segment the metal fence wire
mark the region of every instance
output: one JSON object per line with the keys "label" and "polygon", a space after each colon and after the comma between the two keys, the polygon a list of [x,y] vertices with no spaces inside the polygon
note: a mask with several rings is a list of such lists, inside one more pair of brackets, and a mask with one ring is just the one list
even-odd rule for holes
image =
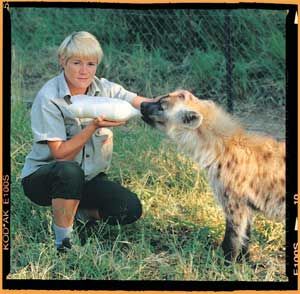
{"label": "metal fence wire", "polygon": [[[123,10],[109,9],[102,12],[103,19],[110,22],[111,29],[107,34],[104,29],[97,30],[99,39],[105,45],[111,48],[132,48],[126,51],[133,53],[128,59],[132,63],[136,62],[143,68],[137,69],[138,77],[132,77],[137,91],[143,91],[147,86],[144,81],[151,83],[151,91],[158,95],[162,93],[155,93],[155,84],[164,83],[166,91],[176,88],[187,88],[199,96],[227,103],[228,109],[232,112],[234,100],[251,101],[262,103],[274,102],[281,105],[285,103],[285,31],[286,11],[254,10],[221,10],[175,9]],[[109,70],[105,71],[108,66],[103,66],[103,74],[110,76]],[[143,63],[139,64],[139,58],[147,56]],[[119,78],[124,82],[129,77]],[[156,89],[161,89],[163,85],[159,85]],[[109,53],[109,48],[104,51]]]}
{"label": "metal fence wire", "polygon": [[[149,7],[149,9],[91,8],[72,9],[66,8],[20,8],[12,9],[12,43],[17,52],[13,56],[13,63],[25,65],[29,55],[38,59],[39,63],[24,67],[24,89],[32,89],[37,92],[44,82],[57,72],[56,50],[63,39],[73,31],[85,30],[95,34],[103,47],[104,59],[99,68],[97,74],[118,83],[141,95],[156,96],[181,88],[190,90],[198,97],[215,100],[227,106],[231,112],[237,102],[253,102],[260,105],[271,103],[278,105],[285,105],[285,28],[287,12],[283,10],[237,9],[156,9]],[[18,72],[11,74],[18,77]]]}

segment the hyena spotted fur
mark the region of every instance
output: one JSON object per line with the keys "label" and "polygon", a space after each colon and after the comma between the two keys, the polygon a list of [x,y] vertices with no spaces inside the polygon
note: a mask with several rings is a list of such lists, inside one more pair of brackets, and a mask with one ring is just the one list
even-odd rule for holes
{"label": "hyena spotted fur", "polygon": [[189,155],[201,168],[206,169],[211,187],[217,200],[221,205],[225,214],[226,222],[226,228],[222,246],[226,260],[230,261],[243,256],[248,260],[249,256],[248,247],[249,243],[251,222],[255,211],[263,213],[266,217],[281,221],[285,221],[285,142],[281,142],[269,137],[252,134],[244,130],[235,119],[212,101],[197,98],[187,91],[180,90],[161,97],[155,102],[143,103],[141,107],[142,117],[145,122],[163,131],[178,144],[179,149]]}

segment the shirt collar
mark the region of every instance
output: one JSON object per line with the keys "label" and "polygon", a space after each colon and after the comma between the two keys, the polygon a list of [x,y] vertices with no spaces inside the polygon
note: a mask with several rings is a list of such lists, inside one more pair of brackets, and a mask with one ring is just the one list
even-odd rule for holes
{"label": "shirt collar", "polygon": [[[71,94],[67,83],[64,75],[64,71],[63,70],[59,76],[58,75],[59,83],[59,97],[61,97],[63,98],[67,96],[71,97]],[[97,81],[96,83],[97,77],[95,77],[88,89],[87,94],[90,96],[98,96],[101,91],[99,87]]]}
{"label": "shirt collar", "polygon": [[101,91],[96,80],[97,80],[97,77],[95,77],[89,87],[87,93],[89,94],[87,95],[94,96],[98,96]]}
{"label": "shirt collar", "polygon": [[67,96],[71,96],[70,90],[69,89],[64,75],[64,71],[62,71],[58,77],[59,85],[59,97],[65,98],[63,97]]}

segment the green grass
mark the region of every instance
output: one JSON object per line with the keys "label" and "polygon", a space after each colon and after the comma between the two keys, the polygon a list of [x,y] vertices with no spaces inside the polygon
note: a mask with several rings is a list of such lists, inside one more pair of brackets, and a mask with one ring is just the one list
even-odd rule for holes
{"label": "green grass", "polygon": [[[11,7],[12,31],[12,46],[11,179],[11,266],[10,279],[104,279],[131,280],[268,281],[286,281],[285,270],[285,231],[283,225],[269,221],[260,216],[255,219],[251,242],[252,259],[259,265],[254,271],[249,264],[236,264],[224,268],[222,252],[219,247],[224,234],[224,220],[222,212],[215,202],[204,173],[183,155],[177,152],[175,146],[156,130],[151,129],[138,120],[131,121],[128,125],[115,129],[113,161],[109,176],[138,194],[143,204],[143,217],[135,224],[119,227],[111,227],[102,222],[84,246],[80,246],[78,234],[74,234],[74,249],[64,257],[57,258],[53,240],[51,209],[34,205],[24,196],[20,181],[20,174],[25,158],[31,147],[30,115],[23,102],[33,99],[40,88],[46,81],[57,74],[59,69],[56,58],[56,48],[69,33],[78,30],[87,30],[96,35],[101,41],[106,56],[98,70],[98,74],[123,85],[128,89],[149,97],[166,93],[177,88],[188,88],[201,96],[223,100],[225,93],[224,86],[225,62],[223,56],[222,38],[224,31],[222,14],[215,17],[215,12],[205,12],[200,20],[196,18],[197,11],[184,11],[188,18],[182,16],[182,11],[170,11],[166,14],[144,20],[143,15],[121,13],[111,15],[110,10],[88,9],[61,9],[15,8]],[[242,103],[272,104],[279,105],[284,95],[284,71],[281,67],[284,63],[284,19],[282,13],[258,16],[254,13],[235,11],[232,20],[235,28],[234,37],[241,42],[234,49],[235,66],[234,70],[235,92]]]}
{"label": "green grass", "polygon": [[143,217],[135,224],[119,227],[113,227],[100,222],[99,227],[84,246],[80,245],[78,234],[74,234],[74,247],[72,251],[58,260],[53,242],[51,208],[40,207],[33,204],[25,197],[20,185],[20,172],[26,155],[31,145],[31,139],[29,121],[29,112],[19,100],[12,104],[12,114],[11,153],[12,157],[11,226],[12,239],[10,279],[80,279],[155,280],[195,280],[204,281],[208,280],[251,281],[285,281],[284,238],[284,227],[280,224],[271,222],[259,217],[255,223],[251,247],[252,257],[260,266],[255,271],[247,264],[237,264],[224,268],[222,252],[219,247],[224,233],[224,221],[222,212],[214,200],[204,174],[196,168],[194,164],[181,154],[177,153],[172,143],[167,140],[157,131],[149,128],[137,120],[115,130],[115,147],[110,177],[138,194],[143,204]]}
{"label": "green grass", "polygon": [[[223,102],[226,95],[226,83],[225,40],[226,30],[224,22],[224,11],[218,10],[184,9],[166,10],[141,10],[127,9],[123,10],[86,8],[82,9],[54,8],[19,8],[11,7],[13,63],[14,67],[13,81],[18,80],[14,77],[22,71],[24,79],[22,83],[28,94],[25,98],[31,100],[45,81],[58,71],[56,50],[64,38],[74,31],[85,30],[90,32],[98,38],[104,50],[104,59],[98,70],[98,75],[119,83],[142,95],[154,96],[180,88],[189,89],[199,96]],[[231,11],[232,46],[233,90],[234,99],[245,103],[255,101],[260,104],[281,105],[285,103],[285,11],[253,10],[241,9]],[[13,96],[20,94],[13,87]]]}

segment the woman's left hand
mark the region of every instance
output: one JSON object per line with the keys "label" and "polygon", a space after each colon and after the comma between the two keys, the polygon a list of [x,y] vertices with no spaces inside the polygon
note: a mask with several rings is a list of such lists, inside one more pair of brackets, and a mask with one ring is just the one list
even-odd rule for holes
{"label": "woman's left hand", "polygon": [[148,98],[140,96],[136,96],[132,101],[131,103],[135,108],[140,109],[140,107],[143,102],[150,103],[156,102],[158,101],[160,97],[152,98]]}
{"label": "woman's left hand", "polygon": [[93,124],[96,128],[107,127],[115,127],[123,125],[127,122],[125,121],[110,121],[105,119],[104,116],[99,116],[99,117],[92,119],[94,120],[90,123]]}

